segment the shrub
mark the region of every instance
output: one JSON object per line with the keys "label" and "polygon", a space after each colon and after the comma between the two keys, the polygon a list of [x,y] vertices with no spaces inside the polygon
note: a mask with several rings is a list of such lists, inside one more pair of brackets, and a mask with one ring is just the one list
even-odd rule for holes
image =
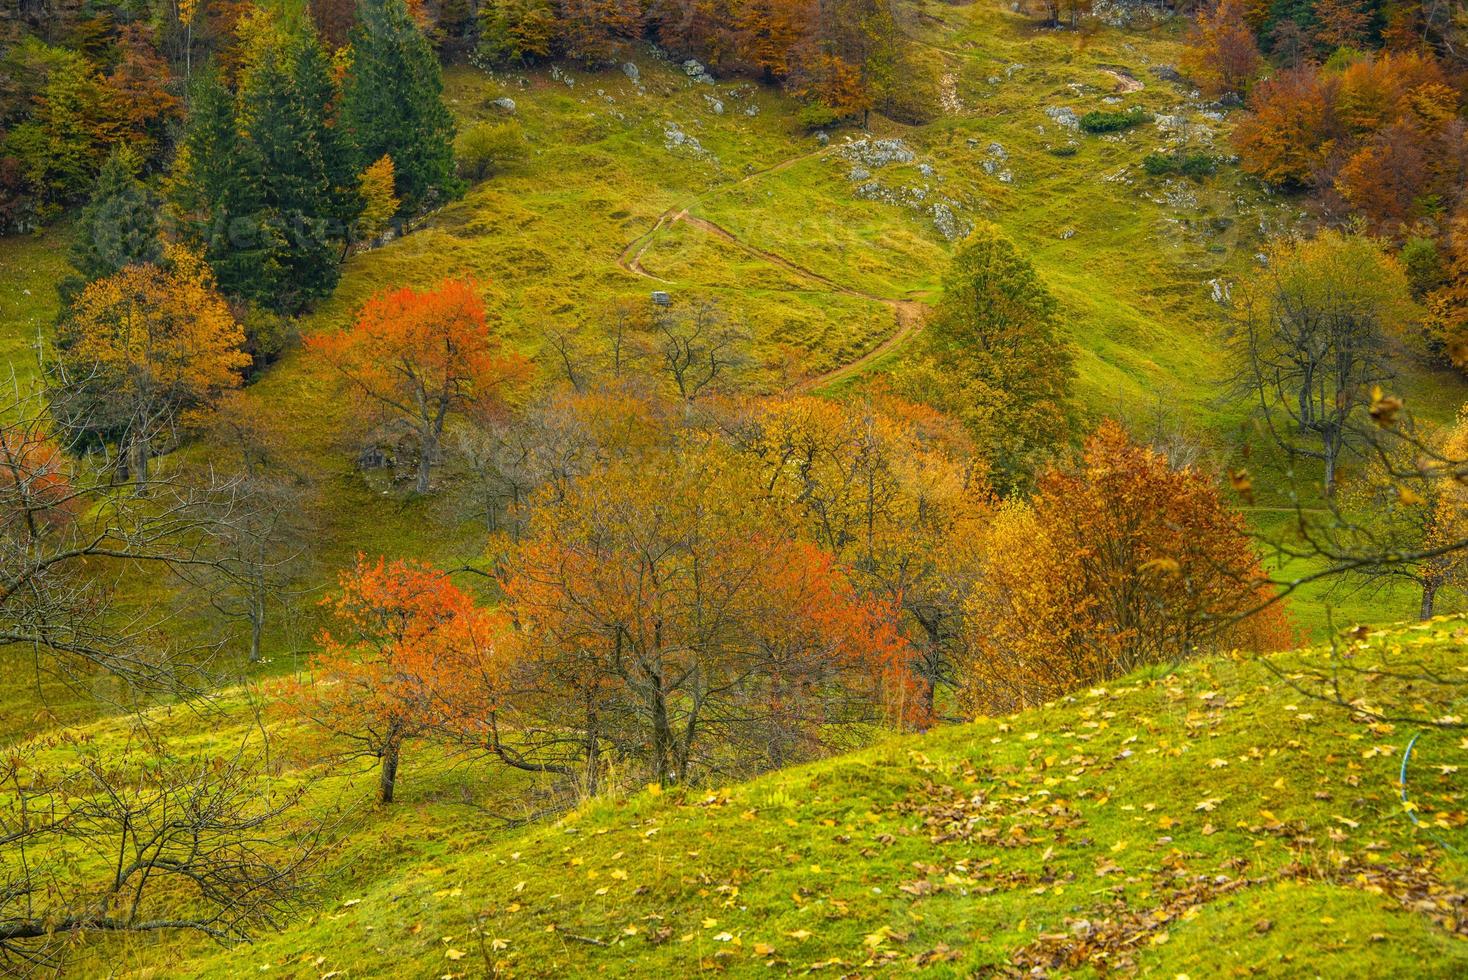
{"label": "shrub", "polygon": [[841,118],[833,108],[822,102],[815,102],[806,105],[799,111],[798,118],[800,124],[807,132],[826,128],[837,124]]}
{"label": "shrub", "polygon": [[478,123],[463,130],[455,140],[455,154],[461,176],[473,181],[484,180],[513,166],[523,160],[528,149],[519,123],[511,121],[496,123]]}
{"label": "shrub", "polygon": [[1081,116],[1080,125],[1085,132],[1096,134],[1123,131],[1145,123],[1151,120],[1151,115],[1139,107],[1135,107],[1119,112],[1094,111]]}
{"label": "shrub", "polygon": [[1182,176],[1200,180],[1217,172],[1220,160],[1214,155],[1198,152],[1174,151],[1169,153],[1154,152],[1147,155],[1143,162],[1144,171],[1152,176]]}

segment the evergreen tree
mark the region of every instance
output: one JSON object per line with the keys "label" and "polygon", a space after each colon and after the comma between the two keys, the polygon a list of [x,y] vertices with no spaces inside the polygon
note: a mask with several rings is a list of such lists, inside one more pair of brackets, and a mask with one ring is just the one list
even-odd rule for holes
{"label": "evergreen tree", "polygon": [[397,194],[406,210],[423,210],[463,190],[454,173],[453,150],[454,124],[442,98],[442,79],[439,63],[429,43],[410,14],[405,0],[363,0],[351,35],[352,59],[344,79],[342,122],[353,151],[356,168],[359,172],[387,155],[392,158],[397,180]]}
{"label": "evergreen tree", "polygon": [[213,65],[194,76],[187,125],[167,188],[169,210],[177,236],[198,249],[209,264],[223,293],[239,296],[252,294],[265,256],[249,226],[259,206],[247,175],[258,171],[258,165],[245,159],[248,149],[238,132],[234,97]]}
{"label": "evergreen tree", "polygon": [[981,456],[989,461],[995,487],[1005,493],[1027,489],[1039,464],[1066,438],[1070,421],[1068,403],[1074,372],[1072,351],[1059,330],[1057,303],[1026,257],[996,227],[985,225],[978,228],[957,252],[945,277],[943,297],[926,332],[924,355],[901,376],[912,395],[961,418],[975,441]]}
{"label": "evergreen tree", "polygon": [[332,292],[339,278],[348,224],[361,208],[348,153],[331,116],[335,89],[329,60],[309,22],[301,18],[290,24],[276,22],[262,11],[243,28],[246,50],[239,81],[237,122],[241,144],[240,178],[255,205],[246,229],[233,216],[228,230],[232,249],[244,245],[255,261],[241,293],[274,310],[293,311]]}
{"label": "evergreen tree", "polygon": [[109,276],[130,265],[157,263],[162,254],[156,211],[156,203],[140,178],[141,160],[127,145],[114,149],[103,166],[89,202],[80,212],[69,254],[70,261],[86,283]]}

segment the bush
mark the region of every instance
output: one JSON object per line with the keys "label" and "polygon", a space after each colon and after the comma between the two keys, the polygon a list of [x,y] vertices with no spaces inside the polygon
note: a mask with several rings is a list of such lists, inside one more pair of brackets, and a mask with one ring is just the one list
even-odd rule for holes
{"label": "bush", "polygon": [[299,336],[294,319],[270,311],[251,303],[239,318],[245,337],[244,349],[251,359],[251,364],[246,371],[247,378],[252,378],[265,368],[276,361],[298,341]]}
{"label": "bush", "polygon": [[462,131],[455,140],[454,149],[460,175],[472,181],[480,181],[503,171],[521,162],[526,157],[527,145],[519,122],[507,121],[498,123],[477,123]]}
{"label": "bush", "polygon": [[1400,255],[1414,298],[1420,299],[1428,293],[1446,284],[1448,277],[1437,243],[1431,238],[1415,237],[1410,239],[1403,245]]}
{"label": "bush", "polygon": [[1152,176],[1182,176],[1200,180],[1215,173],[1219,165],[1219,159],[1211,154],[1196,152],[1174,151],[1170,153],[1149,153],[1143,162],[1144,171]]}
{"label": "bush", "polygon": [[1138,106],[1121,112],[1109,112],[1097,111],[1088,113],[1080,118],[1080,128],[1086,132],[1096,134],[1123,131],[1150,121],[1152,116]]}
{"label": "bush", "polygon": [[807,132],[826,128],[837,124],[841,118],[834,109],[824,103],[815,102],[806,105],[799,110],[798,119],[800,124]]}

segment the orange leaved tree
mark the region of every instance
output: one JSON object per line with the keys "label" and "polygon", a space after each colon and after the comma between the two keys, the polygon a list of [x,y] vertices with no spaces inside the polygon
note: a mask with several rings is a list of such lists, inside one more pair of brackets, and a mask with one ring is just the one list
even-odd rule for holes
{"label": "orange leaved tree", "polygon": [[1011,502],[999,510],[985,539],[982,574],[967,603],[969,641],[964,693],[970,708],[993,711],[1042,702],[1082,685],[1119,676],[1146,664],[1175,661],[1225,645],[1275,650],[1292,642],[1292,631],[1278,604],[1260,608],[1273,595],[1240,516],[1222,502],[1215,480],[1195,468],[1173,468],[1166,456],[1132,441],[1120,425],[1109,420],[1088,438],[1079,467],[1046,473],[1031,503]]}
{"label": "orange leaved tree", "polygon": [[308,346],[343,374],[369,407],[384,412],[409,428],[418,443],[417,493],[429,492],[431,468],[437,458],[446,421],[452,413],[499,404],[530,375],[530,361],[517,353],[505,350],[487,325],[484,305],[471,283],[463,280],[447,280],[425,293],[407,287],[381,293],[366,302],[353,326],[339,333],[309,338]]}
{"label": "orange leaved tree", "polygon": [[490,730],[501,695],[505,673],[511,660],[512,641],[503,616],[476,606],[467,594],[452,584],[445,573],[428,565],[406,561],[368,560],[359,555],[353,566],[340,574],[338,593],[324,601],[333,610],[336,626],[320,635],[321,651],[312,658],[310,680],[292,685],[283,699],[289,713],[312,722],[353,747],[345,755],[372,757],[380,761],[380,799],[384,804],[393,800],[401,749],[407,741],[437,732],[457,736]]}
{"label": "orange leaved tree", "polygon": [[879,392],[864,403],[843,404],[822,398],[794,397],[764,402],[752,420],[746,446],[771,497],[798,511],[807,535],[841,559],[864,592],[882,597],[901,611],[901,625],[912,644],[912,671],[922,682],[920,714],[933,715],[937,689],[954,685],[954,650],[960,639],[962,607],[976,540],[989,515],[990,491],[982,466],[967,458],[964,431],[932,410]]}
{"label": "orange leaved tree", "polygon": [[243,351],[244,331],[214,287],[213,277],[199,256],[180,247],[165,250],[166,265],[133,265],[86,286],[59,327],[62,384],[52,406],[57,417],[73,428],[117,441],[128,453],[133,477],[140,491],[147,485],[149,461],[158,435],[171,430],[183,411],[212,406],[224,391],[238,387],[250,357]]}
{"label": "orange leaved tree", "polygon": [[683,782],[694,772],[746,771],[795,761],[903,706],[909,696],[906,647],[892,624],[893,609],[860,596],[830,554],[794,538],[795,514],[766,498],[756,474],[734,453],[715,444],[602,463],[561,490],[541,492],[527,534],[508,549],[500,579],[519,630],[524,668],[535,677],[518,728],[526,737],[550,742],[552,734],[577,733],[576,743],[556,746],[582,767],[588,790],[595,790],[610,760],[637,760],[661,783]]}

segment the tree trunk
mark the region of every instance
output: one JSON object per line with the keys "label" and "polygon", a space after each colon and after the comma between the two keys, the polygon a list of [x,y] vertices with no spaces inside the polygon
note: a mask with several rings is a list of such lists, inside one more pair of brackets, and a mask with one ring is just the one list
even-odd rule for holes
{"label": "tree trunk", "polygon": [[672,734],[667,712],[667,705],[661,690],[656,690],[653,695],[652,701],[653,727],[653,745],[655,776],[660,786],[668,786],[672,779]]}
{"label": "tree trunk", "polygon": [[381,757],[379,799],[382,804],[391,804],[393,800],[399,759],[400,743],[396,738],[391,738],[384,746]]}
{"label": "tree trunk", "polygon": [[143,497],[146,493],[148,478],[148,467],[149,451],[147,438],[134,433],[130,441],[130,453],[132,460],[135,495]]}
{"label": "tree trunk", "polygon": [[1419,619],[1424,621],[1433,618],[1434,612],[1436,595],[1440,584],[1434,580],[1427,580],[1423,585]]}

